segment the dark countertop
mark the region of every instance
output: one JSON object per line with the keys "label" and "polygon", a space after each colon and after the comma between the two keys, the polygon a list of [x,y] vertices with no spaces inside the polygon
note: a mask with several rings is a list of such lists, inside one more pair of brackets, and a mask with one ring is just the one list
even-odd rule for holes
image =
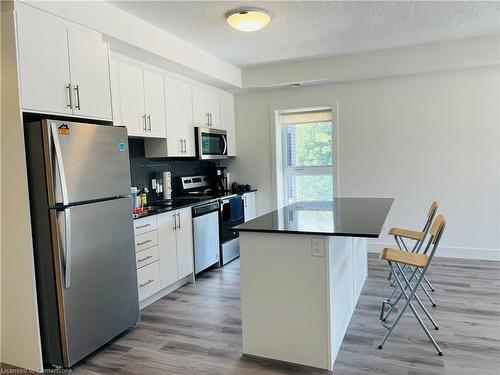
{"label": "dark countertop", "polygon": [[134,214],[134,220],[175,210],[187,207],[190,207],[202,204],[207,202],[214,201],[228,197],[238,195],[242,195],[246,193],[255,192],[258,190],[256,189],[252,189],[244,192],[233,193],[227,192],[227,195],[219,197],[212,197],[205,199],[200,200],[194,199],[176,199],[175,196],[172,200],[172,205],[165,205],[164,201],[160,201],[150,202],[148,209],[146,212],[139,214]]}
{"label": "dark countertop", "polygon": [[300,202],[279,209],[234,227],[232,229],[243,232],[282,233],[355,237],[378,238],[381,233],[386,218],[394,200],[393,198],[337,198],[332,201],[312,202]]}

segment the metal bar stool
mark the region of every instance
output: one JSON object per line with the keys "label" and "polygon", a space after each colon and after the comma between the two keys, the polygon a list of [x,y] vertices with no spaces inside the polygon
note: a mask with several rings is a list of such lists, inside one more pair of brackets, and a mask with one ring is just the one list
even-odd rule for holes
{"label": "metal bar stool", "polygon": [[[415,253],[389,248],[384,248],[380,255],[380,259],[386,260],[393,274],[400,292],[400,296],[395,303],[396,304],[403,295],[406,301],[392,325],[388,326],[382,323],[388,330],[378,347],[381,350],[408,307],[412,310],[413,314],[440,356],[444,355],[441,349],[422,320],[415,307],[413,301],[417,302],[434,326],[437,331],[439,329],[437,325],[430,314],[424,306],[416,293],[423,280],[437,249],[445,227],[445,218],[439,214],[430,229],[430,238],[423,252],[421,253]],[[406,265],[415,268],[409,277],[407,277],[405,272],[401,267]],[[380,317],[383,322],[386,301],[384,301],[381,308]],[[386,319],[390,312],[384,316]],[[392,305],[390,311],[395,307]]]}
{"label": "metal bar stool", "polygon": [[393,235],[398,246],[401,250],[410,251],[404,240],[405,239],[415,240],[415,243],[411,251],[413,252],[417,252],[419,251],[428,232],[435,215],[439,204],[435,201],[433,201],[428,211],[426,221],[422,231],[416,231],[400,228],[391,228],[388,235]]}
{"label": "metal bar stool", "polygon": [[[438,206],[438,202],[433,201],[428,211],[426,221],[422,231],[416,231],[400,228],[390,228],[389,234],[394,236],[397,245],[400,250],[410,251],[404,239],[414,240],[415,242],[411,252],[418,252],[420,249],[427,235],[437,210]],[[424,280],[433,293],[435,289],[426,276]],[[425,293],[431,302],[433,306],[436,306],[435,302],[425,288],[423,287]],[[390,271],[388,279],[392,282],[392,271]],[[391,282],[391,285],[395,287],[395,284]],[[406,270],[406,267],[402,268]],[[393,297],[391,296],[389,300]]]}

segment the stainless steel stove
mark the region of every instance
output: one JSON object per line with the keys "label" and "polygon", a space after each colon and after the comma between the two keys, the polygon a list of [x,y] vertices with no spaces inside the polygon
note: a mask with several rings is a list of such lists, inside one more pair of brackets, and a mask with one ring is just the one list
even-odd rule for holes
{"label": "stainless steel stove", "polygon": [[[238,257],[239,253],[239,242],[238,233],[230,229],[244,221],[243,203],[241,197],[235,194],[224,194],[220,196],[212,189],[210,180],[208,176],[200,175],[180,177],[178,193],[174,200],[190,200],[207,201],[193,207],[193,220],[195,263],[195,273],[198,273],[216,263],[221,266]],[[218,215],[213,215],[215,205],[217,205]],[[217,247],[217,254],[214,253]],[[238,214],[234,215],[235,210]]]}

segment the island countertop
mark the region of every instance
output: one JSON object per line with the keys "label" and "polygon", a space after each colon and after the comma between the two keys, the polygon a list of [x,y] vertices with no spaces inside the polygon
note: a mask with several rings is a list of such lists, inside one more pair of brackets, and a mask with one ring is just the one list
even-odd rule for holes
{"label": "island countertop", "polygon": [[244,232],[279,233],[354,237],[376,238],[380,236],[386,218],[394,200],[393,198],[336,198],[331,201],[311,202],[301,202],[280,208],[257,218],[234,227],[233,230]]}

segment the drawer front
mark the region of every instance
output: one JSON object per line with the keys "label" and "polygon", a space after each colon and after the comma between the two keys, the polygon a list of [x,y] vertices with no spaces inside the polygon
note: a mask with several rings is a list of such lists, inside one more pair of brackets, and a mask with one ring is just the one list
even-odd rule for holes
{"label": "drawer front", "polygon": [[138,282],[139,301],[142,301],[148,297],[154,294],[160,290],[159,264],[159,262],[157,261],[153,263],[141,268],[137,270]]}
{"label": "drawer front", "polygon": [[150,231],[155,230],[157,229],[157,225],[156,216],[151,216],[153,217],[148,217],[135,220],[134,221],[134,233],[136,236]]}
{"label": "drawer front", "polygon": [[135,236],[135,248],[136,252],[142,251],[157,245],[158,243],[158,235],[157,230],[153,230],[155,231],[152,231]]}
{"label": "drawer front", "polygon": [[136,261],[137,267],[138,269],[148,265],[154,262],[159,260],[159,257],[158,246],[155,246],[142,251],[141,251],[136,254]]}

